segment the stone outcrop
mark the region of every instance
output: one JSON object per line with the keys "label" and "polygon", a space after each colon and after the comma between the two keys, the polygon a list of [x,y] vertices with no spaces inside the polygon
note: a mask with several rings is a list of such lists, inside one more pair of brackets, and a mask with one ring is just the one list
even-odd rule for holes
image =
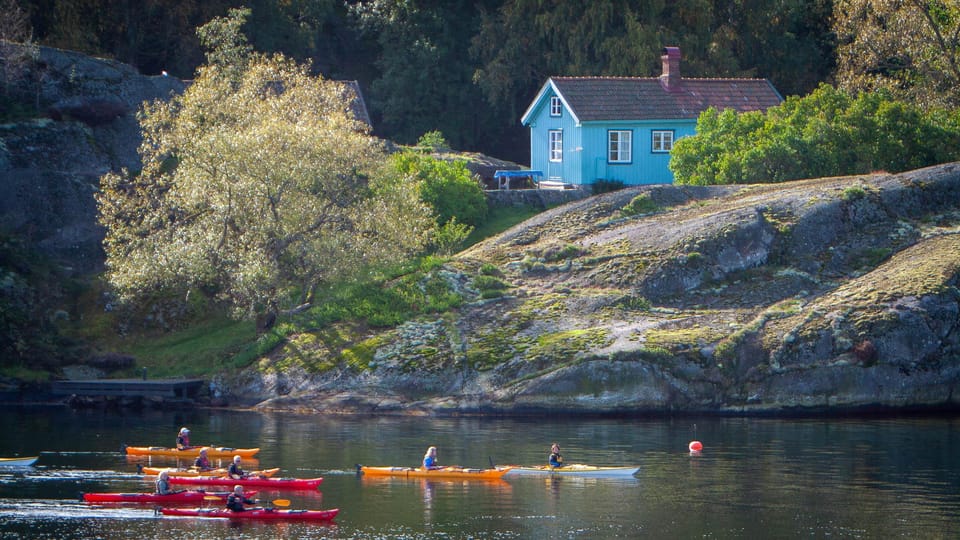
{"label": "stone outcrop", "polygon": [[0,192],[0,227],[26,240],[43,252],[78,272],[90,272],[102,266],[103,256],[100,244],[104,233],[97,224],[94,196],[101,176],[110,171],[140,169],[138,150],[141,139],[136,114],[143,102],[166,98],[184,90],[184,82],[171,77],[142,75],[129,65],[114,61],[46,47],[39,47],[14,86],[7,90],[10,97],[19,98],[25,106],[37,107],[45,117],[0,125]]}
{"label": "stone outcrop", "polygon": [[[271,368],[284,354],[224,384],[244,395],[256,397],[262,407],[347,412],[426,414],[510,414],[534,412],[655,414],[659,413],[800,414],[859,410],[956,409],[960,403],[960,291],[960,164],[950,164],[897,175],[884,174],[802,181],[779,185],[703,187],[661,186],[630,189],[577,201],[545,212],[462,253],[449,266],[468,284],[460,292],[471,298],[470,280],[482,265],[495,265],[512,288],[502,299],[475,300],[452,317],[411,322],[377,337],[373,360],[365,370],[343,365],[320,374],[294,365],[281,370]],[[622,210],[640,197],[654,209],[645,215],[629,215]]]}

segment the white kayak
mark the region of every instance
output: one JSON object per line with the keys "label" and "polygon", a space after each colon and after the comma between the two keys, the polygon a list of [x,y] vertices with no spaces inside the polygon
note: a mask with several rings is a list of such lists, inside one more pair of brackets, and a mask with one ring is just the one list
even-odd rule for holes
{"label": "white kayak", "polygon": [[0,457],[0,467],[26,467],[31,466],[38,460],[39,456],[34,456],[32,457]]}
{"label": "white kayak", "polygon": [[596,466],[580,464],[570,464],[556,469],[545,465],[528,467],[515,466],[504,477],[525,476],[570,476],[600,478],[628,478],[634,476],[641,468],[637,466]]}

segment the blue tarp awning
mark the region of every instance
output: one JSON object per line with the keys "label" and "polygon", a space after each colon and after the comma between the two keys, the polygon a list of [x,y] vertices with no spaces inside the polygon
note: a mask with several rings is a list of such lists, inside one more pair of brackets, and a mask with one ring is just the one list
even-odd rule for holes
{"label": "blue tarp awning", "polygon": [[529,176],[532,177],[540,177],[544,176],[542,171],[538,170],[497,170],[494,174],[494,179],[498,178],[525,177]]}

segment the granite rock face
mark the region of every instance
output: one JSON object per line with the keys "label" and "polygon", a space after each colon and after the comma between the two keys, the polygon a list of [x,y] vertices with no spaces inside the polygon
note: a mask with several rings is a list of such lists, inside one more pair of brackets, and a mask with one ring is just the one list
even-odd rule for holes
{"label": "granite rock face", "polygon": [[[535,412],[639,414],[680,413],[762,414],[828,413],[855,410],[958,409],[960,371],[960,164],[948,164],[918,171],[802,181],[778,185],[705,187],[662,186],[635,188],[572,202],[545,212],[460,254],[446,269],[461,273],[466,298],[480,266],[496,266],[512,287],[504,297],[488,300],[475,299],[451,317],[420,321],[413,331],[392,331],[379,334],[374,362],[364,371],[344,365],[320,374],[288,369],[295,381],[284,394],[254,391],[249,381],[264,378],[256,368],[247,372],[237,394],[255,395],[261,407],[347,412],[427,414],[509,414]],[[621,210],[637,197],[651,200],[655,209],[646,215],[626,216]]]}
{"label": "granite rock face", "polygon": [[69,51],[40,47],[9,95],[39,110],[47,117],[0,125],[0,190],[6,195],[0,199],[0,227],[24,239],[74,271],[85,273],[102,267],[103,255],[100,245],[104,231],[97,225],[94,195],[103,174],[123,169],[138,170],[141,162],[137,151],[142,140],[136,115],[143,102],[167,98],[184,90],[184,82],[171,77],[142,75],[130,66],[111,60],[95,58]]}

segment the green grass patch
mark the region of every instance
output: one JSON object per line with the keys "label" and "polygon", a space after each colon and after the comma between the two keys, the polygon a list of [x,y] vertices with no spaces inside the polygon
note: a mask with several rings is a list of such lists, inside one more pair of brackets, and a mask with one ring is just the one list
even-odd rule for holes
{"label": "green grass patch", "polygon": [[718,342],[725,338],[728,334],[718,329],[704,326],[686,328],[673,328],[669,329],[659,328],[650,329],[643,334],[646,339],[645,345],[649,348],[656,348],[671,349],[681,346],[699,347]]}
{"label": "green grass patch", "polygon": [[388,341],[386,336],[378,335],[355,344],[351,347],[342,350],[341,355],[347,364],[355,369],[362,371],[369,371],[377,349],[382,346]]}
{"label": "green grass patch", "polygon": [[229,360],[231,364],[235,355],[249,349],[251,342],[255,341],[255,330],[254,323],[249,321],[236,321],[223,317],[214,317],[193,325],[188,328],[155,336],[138,336],[136,342],[125,351],[137,359],[136,370],[147,368],[149,377],[186,376],[199,376],[213,373],[222,368]]}
{"label": "green grass patch", "polygon": [[602,346],[606,343],[609,332],[606,328],[575,329],[539,335],[535,342],[527,352],[528,360],[544,358],[558,360],[565,360],[578,353]]}
{"label": "green grass patch", "polygon": [[540,213],[542,210],[532,206],[524,206],[514,207],[498,207],[490,209],[485,221],[475,227],[464,243],[465,247],[471,246],[485,239],[496,235]]}

